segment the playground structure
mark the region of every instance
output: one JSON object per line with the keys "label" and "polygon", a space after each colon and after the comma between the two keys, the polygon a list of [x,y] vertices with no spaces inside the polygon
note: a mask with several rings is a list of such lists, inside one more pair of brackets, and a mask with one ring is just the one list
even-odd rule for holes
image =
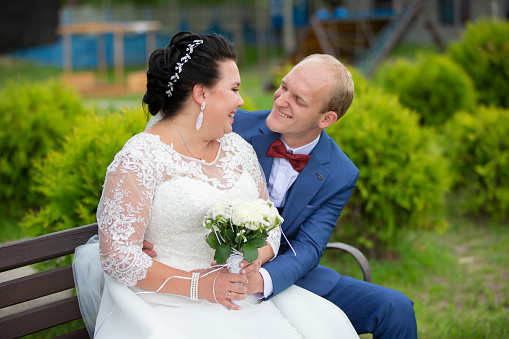
{"label": "playground structure", "polygon": [[[144,33],[146,36],[146,52],[147,58],[156,46],[156,38],[155,33],[160,29],[161,25],[159,21],[133,21],[129,22],[93,22],[63,25],[58,28],[57,32],[63,36],[63,64],[64,72],[59,80],[65,83],[75,87],[82,93],[91,95],[120,94],[128,92],[143,92],[145,87],[145,72],[137,72],[129,74],[125,82],[124,57],[124,34],[129,33]],[[97,35],[97,67],[101,76],[105,77],[107,70],[106,43],[105,34],[113,34],[114,71],[115,85],[107,84],[96,79],[94,72],[82,72],[75,74],[72,73],[72,62],[73,58],[72,47],[72,35]]]}
{"label": "playground structure", "polygon": [[405,33],[413,22],[418,18],[422,21],[441,51],[445,49],[445,44],[422,4],[424,0],[411,0],[407,6],[396,12],[391,9],[352,12],[342,17],[320,13],[315,13],[311,19],[305,37],[298,43],[294,53],[290,57],[291,61],[295,63],[311,53],[327,53],[346,63],[355,65],[368,76],[373,74],[376,69],[403,37]]}

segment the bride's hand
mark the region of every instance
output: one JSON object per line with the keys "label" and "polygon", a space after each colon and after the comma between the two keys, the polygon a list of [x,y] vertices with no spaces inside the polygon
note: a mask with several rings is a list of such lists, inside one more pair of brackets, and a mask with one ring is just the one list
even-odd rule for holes
{"label": "bride's hand", "polygon": [[241,284],[247,284],[247,278],[240,274],[229,273],[224,269],[216,274],[212,273],[200,279],[199,290],[199,298],[204,299],[210,302],[214,303],[216,302],[230,309],[236,310],[240,310],[241,307],[231,302],[231,300],[244,300],[247,296],[247,288]]}

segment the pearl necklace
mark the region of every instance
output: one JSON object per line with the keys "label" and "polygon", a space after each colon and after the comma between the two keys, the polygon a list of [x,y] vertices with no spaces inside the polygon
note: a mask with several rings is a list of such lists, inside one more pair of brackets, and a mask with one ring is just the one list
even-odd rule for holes
{"label": "pearl necklace", "polygon": [[192,153],[191,152],[187,146],[187,145],[182,135],[177,127],[173,117],[172,115],[172,120],[175,128],[182,140],[186,149],[190,155],[199,160],[203,160],[203,159],[206,155],[209,149],[210,144],[211,140],[207,145],[207,148],[205,152],[202,157],[198,157],[196,156]]}

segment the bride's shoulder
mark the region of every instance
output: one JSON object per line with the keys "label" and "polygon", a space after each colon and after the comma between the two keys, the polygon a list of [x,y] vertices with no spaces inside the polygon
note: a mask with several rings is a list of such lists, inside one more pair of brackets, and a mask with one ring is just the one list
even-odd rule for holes
{"label": "bride's shoulder", "polygon": [[131,137],[124,145],[121,151],[127,152],[140,150],[141,151],[145,151],[161,147],[161,144],[159,136],[145,132],[141,132]]}
{"label": "bride's shoulder", "polygon": [[154,158],[150,155],[158,146],[159,148],[157,141],[159,140],[157,136],[149,133],[142,132],[133,136],[127,141],[119,152],[115,156],[113,161],[108,168],[109,171],[113,170],[119,166],[119,164],[124,163],[143,162],[146,166],[147,162]]}
{"label": "bride's shoulder", "polygon": [[223,135],[222,141],[225,145],[235,148],[233,149],[250,151],[252,150],[252,146],[239,135],[234,132],[232,132],[228,134]]}

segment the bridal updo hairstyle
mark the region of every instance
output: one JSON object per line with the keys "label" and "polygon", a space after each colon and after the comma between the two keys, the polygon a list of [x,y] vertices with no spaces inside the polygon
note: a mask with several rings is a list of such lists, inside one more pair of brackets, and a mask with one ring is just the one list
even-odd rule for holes
{"label": "bridal updo hairstyle", "polygon": [[[217,34],[197,34],[187,31],[183,31],[174,35],[169,45],[164,48],[158,48],[151,54],[148,65],[147,78],[147,89],[143,99],[144,107],[148,106],[148,110],[151,115],[155,115],[161,110],[163,117],[171,116],[178,112],[191,93],[195,84],[201,84],[209,88],[214,86],[221,79],[220,68],[220,62],[231,60],[237,62],[237,54],[232,42],[225,37]],[[203,43],[196,46],[190,55],[190,59],[182,66],[182,70],[178,75],[179,79],[173,84],[173,90],[170,96],[166,93],[169,89],[170,77],[176,73],[175,66],[189,52],[185,50],[196,40],[203,40]]]}

